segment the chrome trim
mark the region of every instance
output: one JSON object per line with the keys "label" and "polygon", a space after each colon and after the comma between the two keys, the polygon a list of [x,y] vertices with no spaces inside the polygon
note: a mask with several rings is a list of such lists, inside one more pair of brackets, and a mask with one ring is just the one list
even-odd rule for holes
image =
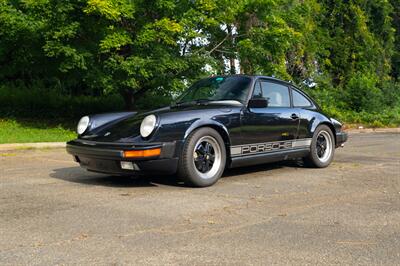
{"label": "chrome trim", "polygon": [[297,140],[293,141],[292,147],[298,147],[311,146],[312,141],[311,137],[310,139]]}

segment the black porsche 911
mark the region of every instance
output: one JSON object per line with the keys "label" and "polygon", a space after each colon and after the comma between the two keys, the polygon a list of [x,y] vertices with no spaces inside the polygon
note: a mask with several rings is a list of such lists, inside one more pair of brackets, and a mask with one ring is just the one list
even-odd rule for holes
{"label": "black porsche 911", "polygon": [[303,92],[291,84],[271,77],[259,76],[233,75],[235,76],[215,76],[198,81],[193,85],[171,106],[144,113],[124,112],[85,116],[80,120],[77,128],[78,138],[67,143],[67,150],[81,166],[91,171],[115,175],[133,175],[137,173],[156,173],[177,174],[189,185],[202,187],[214,184],[221,176],[225,168],[259,164],[282,160],[303,158],[304,162],[310,166],[322,168],[328,166],[333,159],[335,149],[343,144],[347,139],[347,134],[343,132],[341,123],[325,115],[314,101]]}

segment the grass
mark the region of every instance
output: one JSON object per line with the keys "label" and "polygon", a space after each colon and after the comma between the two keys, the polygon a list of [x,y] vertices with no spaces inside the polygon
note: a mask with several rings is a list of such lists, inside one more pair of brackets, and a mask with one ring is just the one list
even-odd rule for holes
{"label": "grass", "polygon": [[43,142],[64,142],[76,138],[76,133],[72,130],[70,126],[61,124],[51,121],[40,121],[26,120],[4,119],[0,119],[0,144],[9,143],[20,143]]}

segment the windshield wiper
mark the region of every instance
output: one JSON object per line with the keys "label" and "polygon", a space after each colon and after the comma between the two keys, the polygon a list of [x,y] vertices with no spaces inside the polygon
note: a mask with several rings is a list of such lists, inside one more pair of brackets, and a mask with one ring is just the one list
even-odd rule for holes
{"label": "windshield wiper", "polygon": [[174,104],[173,107],[180,106],[187,106],[195,104],[204,104],[215,100],[205,99],[196,99],[198,100],[194,100],[186,102],[179,102]]}
{"label": "windshield wiper", "polygon": [[178,102],[172,105],[172,107],[189,106],[197,104],[200,105],[206,105],[211,102],[229,101],[234,101],[242,104],[242,102],[237,99],[227,98],[222,98],[220,99],[200,99],[184,102]]}
{"label": "windshield wiper", "polygon": [[202,104],[207,103],[211,101],[215,101],[214,100],[208,99],[200,99],[193,101],[197,104]]}

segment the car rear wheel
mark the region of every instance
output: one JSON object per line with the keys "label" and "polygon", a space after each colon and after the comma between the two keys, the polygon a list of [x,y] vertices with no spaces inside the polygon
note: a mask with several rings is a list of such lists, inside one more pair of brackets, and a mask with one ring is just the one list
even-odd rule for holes
{"label": "car rear wheel", "polygon": [[178,175],[184,180],[186,184],[198,187],[204,187],[212,185],[220,178],[224,170],[226,161],[226,152],[224,142],[222,138],[218,132],[211,128],[205,127],[197,130],[190,134],[183,148],[182,154],[179,162]]}
{"label": "car rear wheel", "polygon": [[319,125],[315,131],[314,134],[311,145],[310,153],[304,160],[306,164],[312,167],[323,168],[328,166],[332,162],[334,155],[335,147],[335,143],[333,134],[331,130],[328,126],[324,125]]}

